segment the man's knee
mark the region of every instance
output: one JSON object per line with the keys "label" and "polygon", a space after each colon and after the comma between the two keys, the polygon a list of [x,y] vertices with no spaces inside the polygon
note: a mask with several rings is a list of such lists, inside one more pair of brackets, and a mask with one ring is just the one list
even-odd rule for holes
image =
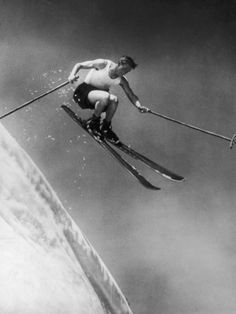
{"label": "man's knee", "polygon": [[99,107],[103,109],[107,107],[109,103],[109,94],[108,94],[106,95],[105,95],[100,99],[97,101],[96,106],[97,107]]}
{"label": "man's knee", "polygon": [[119,101],[118,102],[118,97],[114,95],[110,95],[109,99],[112,104],[117,106]]}
{"label": "man's knee", "polygon": [[100,101],[101,104],[106,107],[106,105],[107,107],[110,101],[110,95],[108,94],[104,96],[103,96],[101,100]]}
{"label": "man's knee", "polygon": [[105,95],[96,103],[95,108],[102,110],[102,111],[107,110],[107,108],[115,107],[115,109],[118,105],[118,97],[114,95],[106,93],[108,94],[106,95]]}

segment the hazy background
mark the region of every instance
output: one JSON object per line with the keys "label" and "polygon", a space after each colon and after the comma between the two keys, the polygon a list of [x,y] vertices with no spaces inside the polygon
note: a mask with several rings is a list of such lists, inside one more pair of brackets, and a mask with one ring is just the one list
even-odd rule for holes
{"label": "hazy background", "polygon": [[[236,312],[236,270],[235,159],[236,150],[229,150],[227,142],[188,129],[150,115],[142,115],[133,107],[119,89],[114,91],[120,98],[120,105],[113,124],[119,136],[139,151],[187,178],[185,183],[175,183],[167,181],[144,167],[135,163],[150,180],[163,189],[159,192],[145,190],[88,137],[59,109],[61,104],[71,102],[72,91],[69,86],[51,95],[3,120],[4,125],[36,162],[58,194],[64,205],[95,247],[123,290],[136,314],[168,314],[173,313],[232,314]],[[236,26],[236,1],[137,1],[89,0],[85,1],[33,0],[0,0],[0,88],[1,114],[65,81],[76,62],[100,57],[116,60],[122,54],[131,55],[140,66],[127,76],[131,86],[144,105],[163,114],[231,137],[236,130],[235,118],[236,48],[235,34]],[[86,117],[91,113],[85,111],[80,114]]]}

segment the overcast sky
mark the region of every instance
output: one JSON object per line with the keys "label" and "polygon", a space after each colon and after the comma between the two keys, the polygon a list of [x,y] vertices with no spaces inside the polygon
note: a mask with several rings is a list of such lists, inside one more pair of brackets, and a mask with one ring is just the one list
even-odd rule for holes
{"label": "overcast sky", "polygon": [[[167,181],[136,162],[136,166],[154,183],[163,189],[159,192],[145,190],[88,137],[59,109],[61,104],[70,102],[83,117],[88,117],[92,112],[81,111],[71,102],[72,90],[68,86],[4,120],[3,124],[30,155],[48,179],[69,212],[97,250],[129,300],[135,314],[159,313],[166,314],[175,313],[230,314],[236,311],[235,195],[235,150],[230,150],[227,142],[191,130],[147,114],[140,114],[118,88],[112,91],[120,98],[119,108],[113,122],[114,129],[123,140],[159,163],[186,177],[186,182],[179,184]],[[102,0],[98,1],[14,0],[10,1],[0,0],[0,88],[1,114],[65,81],[76,62],[97,58],[107,58],[115,61],[123,54],[131,55],[139,65],[135,70],[127,75],[131,86],[143,104],[158,112],[212,131],[231,137],[235,131],[236,69],[235,45],[236,5],[233,1],[160,1]],[[81,75],[81,82],[85,74],[85,70]]]}

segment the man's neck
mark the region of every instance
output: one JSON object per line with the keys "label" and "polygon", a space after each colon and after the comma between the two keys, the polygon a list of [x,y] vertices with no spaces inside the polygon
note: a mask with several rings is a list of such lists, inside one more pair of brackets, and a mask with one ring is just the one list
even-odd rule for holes
{"label": "man's neck", "polygon": [[117,66],[119,65],[115,64],[113,67],[112,65],[109,71],[109,77],[110,75],[111,79],[115,79],[119,77],[119,74],[118,76],[116,69],[117,71]]}

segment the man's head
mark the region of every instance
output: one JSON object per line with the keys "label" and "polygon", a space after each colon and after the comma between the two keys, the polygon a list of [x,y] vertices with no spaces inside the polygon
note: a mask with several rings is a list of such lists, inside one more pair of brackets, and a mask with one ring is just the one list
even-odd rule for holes
{"label": "man's head", "polygon": [[137,65],[131,57],[125,55],[121,57],[118,62],[118,66],[117,68],[119,72],[120,75],[123,75],[129,72],[133,69],[135,69]]}

